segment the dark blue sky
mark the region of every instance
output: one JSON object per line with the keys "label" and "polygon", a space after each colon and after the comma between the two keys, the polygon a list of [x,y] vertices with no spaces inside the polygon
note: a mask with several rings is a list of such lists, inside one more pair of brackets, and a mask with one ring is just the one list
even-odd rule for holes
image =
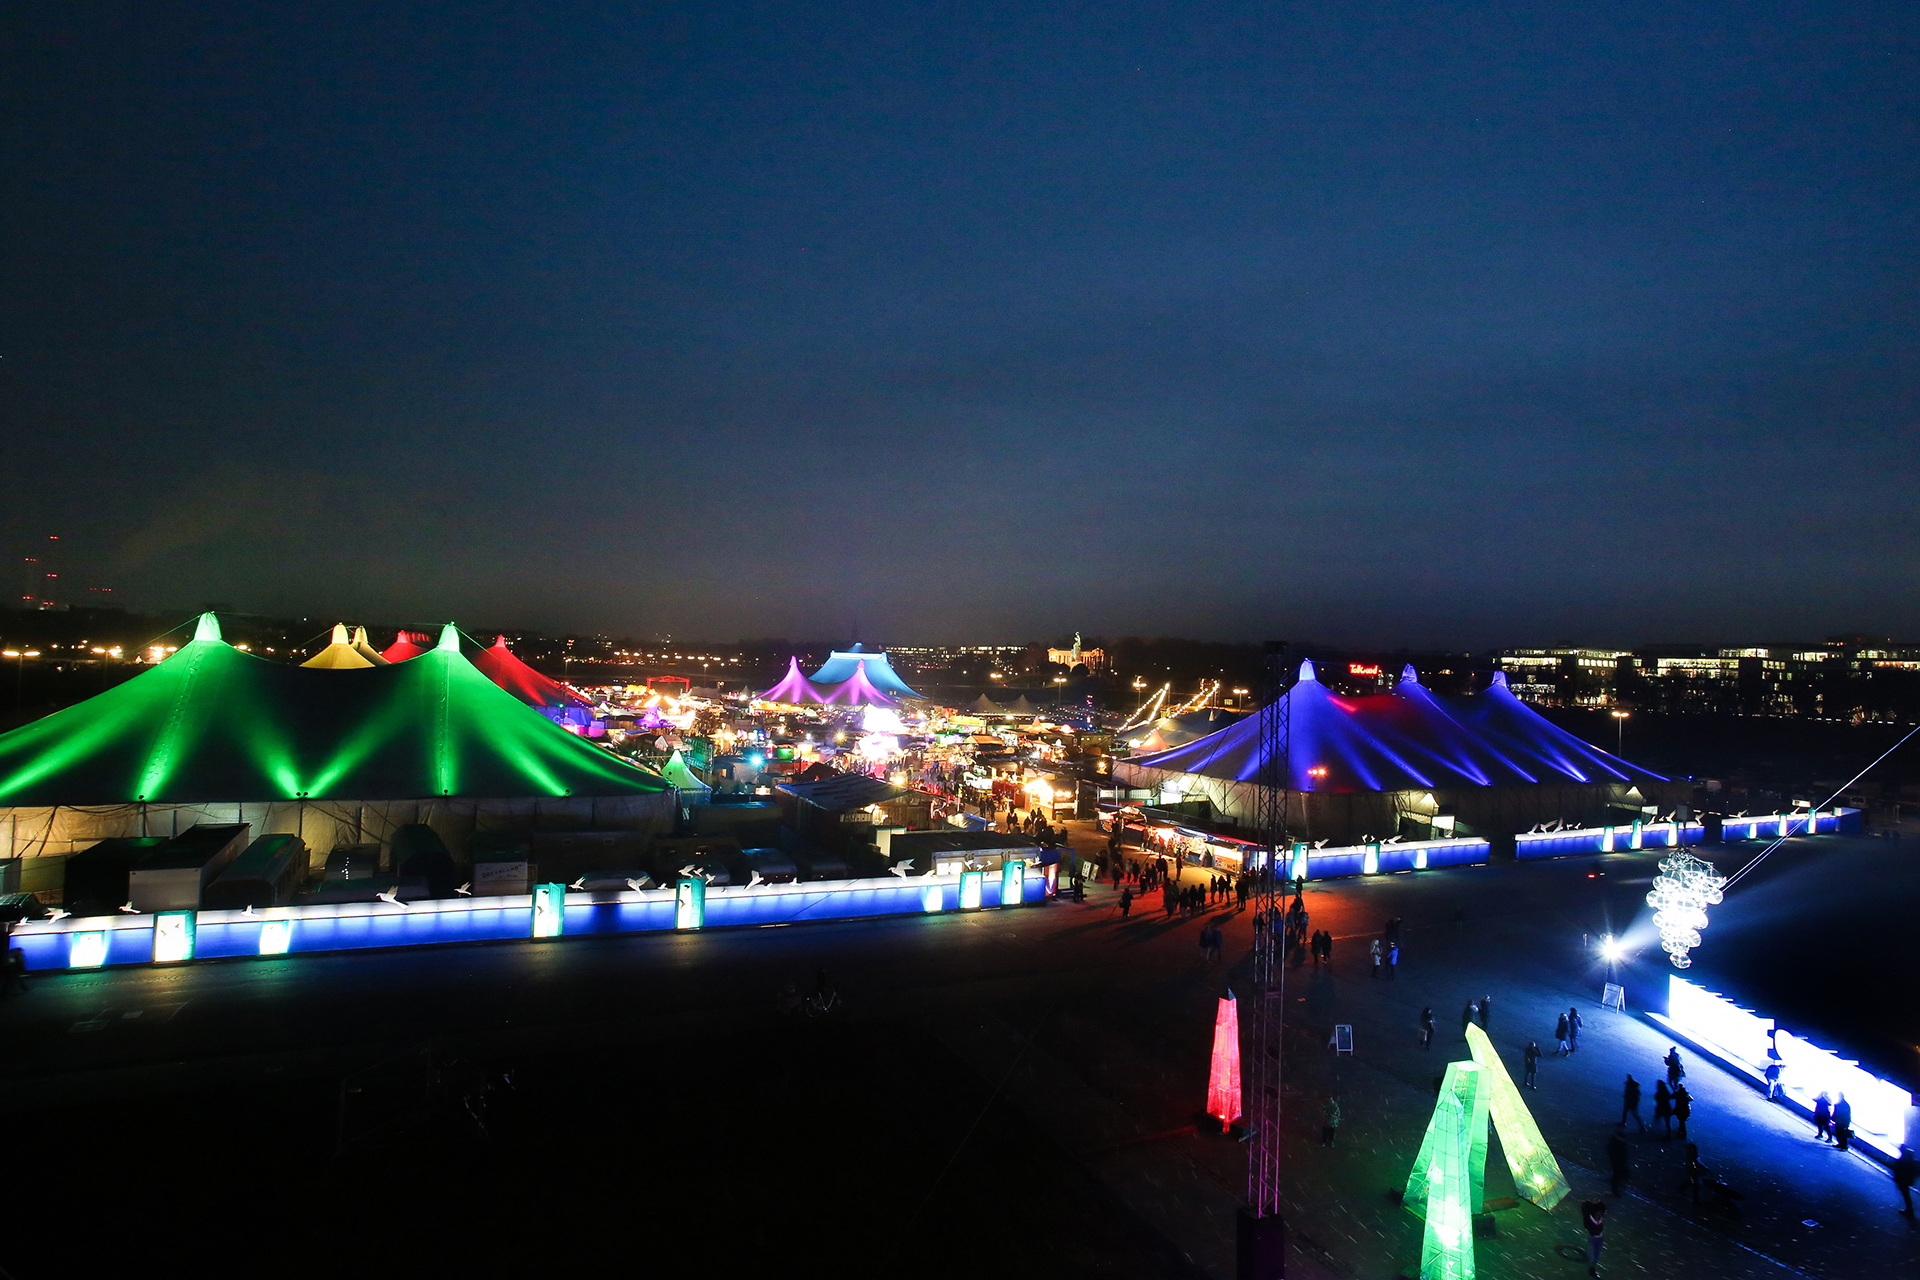
{"label": "dark blue sky", "polygon": [[1071,630],[1465,645],[1811,636],[1858,628],[1920,637],[1920,5],[1876,4],[727,5],[184,6],[17,6],[4,21],[0,433],[8,546],[63,531],[70,579],[108,581],[137,606],[224,600],[243,608],[725,636],[791,633],[986,641]]}

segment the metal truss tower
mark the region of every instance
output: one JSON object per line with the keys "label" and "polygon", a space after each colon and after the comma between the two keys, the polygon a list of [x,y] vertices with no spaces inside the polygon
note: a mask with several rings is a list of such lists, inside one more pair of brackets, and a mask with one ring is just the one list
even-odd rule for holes
{"label": "metal truss tower", "polygon": [[1251,1012],[1246,1053],[1248,1156],[1246,1204],[1238,1222],[1238,1280],[1277,1280],[1284,1275],[1285,1226],[1280,1211],[1283,1016],[1285,1007],[1286,879],[1291,851],[1288,814],[1290,725],[1288,691],[1288,644],[1270,641],[1266,646],[1266,688],[1259,726],[1261,752],[1258,821],[1267,861],[1253,896],[1256,912]]}

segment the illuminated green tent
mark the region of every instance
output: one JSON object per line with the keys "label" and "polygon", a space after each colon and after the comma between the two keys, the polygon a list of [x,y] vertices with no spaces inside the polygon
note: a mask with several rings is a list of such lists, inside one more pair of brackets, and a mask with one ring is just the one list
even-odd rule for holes
{"label": "illuminated green tent", "polygon": [[436,648],[409,662],[349,671],[310,669],[273,663],[227,646],[211,613],[201,616],[195,638],[158,666],[96,697],[0,736],[0,807],[90,806],[341,800],[372,802],[450,798],[623,797],[667,792],[668,782],[571,735],[494,684],[460,653],[456,629],[449,625]]}

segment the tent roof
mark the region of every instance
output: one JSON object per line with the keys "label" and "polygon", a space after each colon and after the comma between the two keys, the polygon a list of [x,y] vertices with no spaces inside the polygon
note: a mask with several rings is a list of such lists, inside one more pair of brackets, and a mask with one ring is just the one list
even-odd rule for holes
{"label": "tent roof", "polygon": [[658,775],[626,763],[561,728],[495,686],[459,652],[457,631],[449,625],[436,648],[414,661],[342,673],[278,664],[235,649],[222,641],[214,617],[203,614],[195,637],[164,662],[101,694],[0,737],[0,806],[87,805],[305,799],[384,800],[453,797],[615,796],[666,790]]}
{"label": "tent roof", "polygon": [[791,781],[777,784],[776,789],[791,794],[827,812],[843,812],[893,800],[910,794],[910,790],[865,775],[848,773],[814,782]]}
{"label": "tent roof", "polygon": [[569,706],[591,707],[591,702],[571,689],[534,670],[512,653],[503,634],[492,647],[482,649],[475,646],[476,651],[469,654],[473,665],[500,687],[530,706],[562,707]]}
{"label": "tent roof", "polygon": [[796,657],[790,657],[788,670],[781,680],[773,687],[755,696],[764,701],[798,705],[817,705],[824,701],[822,694],[801,672]]}
{"label": "tent roof", "polygon": [[420,633],[399,631],[395,640],[382,654],[390,663],[403,662],[427,652],[431,645],[431,637]]}
{"label": "tent roof", "polygon": [[1010,714],[1023,715],[1036,715],[1040,714],[1039,708],[1029,701],[1025,695],[1021,694],[1017,699],[1007,710]]}
{"label": "tent roof", "polygon": [[1171,749],[1215,732],[1243,718],[1237,713],[1223,708],[1207,708],[1175,717],[1165,717],[1156,722],[1151,731],[1139,744],[1139,750],[1148,753]]}
{"label": "tent roof", "polygon": [[983,693],[969,706],[969,710],[983,714],[1001,714],[1004,710]]}
{"label": "tent roof", "polygon": [[[1410,665],[1392,693],[1359,697],[1338,696],[1317,681],[1311,662],[1302,662],[1299,680],[1287,691],[1291,745],[1289,789],[1325,792],[1390,791],[1469,786],[1666,781],[1661,776],[1595,748],[1544,719],[1511,693],[1501,672],[1486,693],[1442,698],[1422,686]],[[1172,749],[1130,758],[1134,765],[1255,783],[1262,779],[1261,717],[1256,713],[1220,731]]]}
{"label": "tent roof", "polygon": [[351,645],[354,651],[376,666],[389,665],[390,660],[385,655],[371,647],[365,626],[358,626],[353,631]]}
{"label": "tent roof", "polygon": [[368,658],[359,653],[350,641],[348,631],[343,624],[334,624],[330,643],[319,652],[300,665],[304,668],[341,670],[370,668],[376,664]]}
{"label": "tent roof", "polygon": [[895,707],[897,703],[869,681],[864,664],[859,664],[848,679],[822,692],[821,701],[827,705]]}
{"label": "tent roof", "polygon": [[856,671],[862,670],[873,687],[893,697],[920,698],[919,694],[906,684],[893,669],[884,652],[866,653],[857,643],[850,650],[832,652],[828,660],[811,678],[818,685],[840,684],[850,679]]}
{"label": "tent roof", "polygon": [[697,777],[685,762],[681,751],[676,747],[660,772],[669,784],[680,790],[709,790],[708,785]]}

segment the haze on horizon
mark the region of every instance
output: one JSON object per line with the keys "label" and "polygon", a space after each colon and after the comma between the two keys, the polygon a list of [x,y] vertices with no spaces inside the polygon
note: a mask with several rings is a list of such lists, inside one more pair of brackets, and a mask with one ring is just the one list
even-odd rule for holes
{"label": "haze on horizon", "polygon": [[1060,6],[557,4],[535,12],[360,4],[275,13],[153,3],[17,10],[4,18],[7,273],[0,277],[0,527],[12,562],[58,531],[69,581],[148,609],[224,600],[244,610],[706,637],[781,635],[981,643],[1081,632],[1439,647],[1802,639],[1848,630],[1920,638],[1919,409],[1920,9],[1903,4]]}

